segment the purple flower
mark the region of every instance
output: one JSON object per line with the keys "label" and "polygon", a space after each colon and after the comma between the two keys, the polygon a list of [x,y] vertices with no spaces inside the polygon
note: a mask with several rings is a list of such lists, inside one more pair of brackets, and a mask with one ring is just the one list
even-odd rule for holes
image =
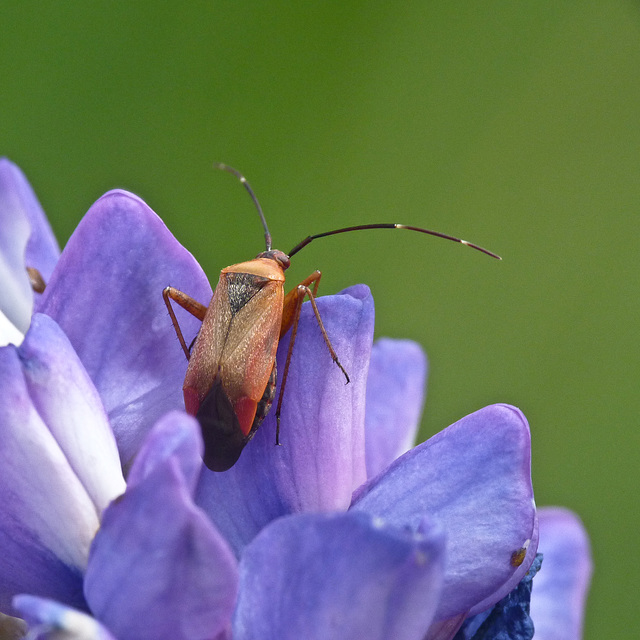
{"label": "purple flower", "polygon": [[0,589],[0,611],[8,612],[13,594],[21,591],[55,596],[74,606],[83,607],[82,574],[86,567],[91,542],[100,524],[100,516],[107,505],[125,489],[115,442],[98,395],[67,339],[51,319],[37,314],[25,340],[19,348],[12,345],[0,348],[0,425],[1,429],[0,500],[2,507],[0,534],[0,573],[3,583]]}
{"label": "purple flower", "polygon": [[582,636],[582,631],[586,599],[592,571],[592,562],[588,536],[579,518],[567,509],[556,507],[548,507],[539,510],[540,524],[540,542],[539,549],[543,555],[543,569],[535,580],[531,602],[531,614],[536,630],[536,640],[579,640]]}
{"label": "purple flower", "polygon": [[[100,197],[81,222],[52,270],[37,251],[11,261],[10,273],[20,281],[27,267],[37,266],[48,286],[36,300],[22,282],[12,302],[0,307],[21,332],[26,329],[33,304],[36,312],[22,345],[0,348],[0,475],[0,542],[10,552],[0,559],[0,612],[23,616],[46,638],[49,631],[66,630],[68,637],[181,639],[234,638],[452,638],[465,618],[493,606],[516,587],[535,558],[538,533],[530,474],[530,435],[525,417],[514,407],[496,404],[468,416],[408,452],[422,403],[426,363],[420,349],[408,342],[380,341],[372,349],[373,303],[368,289],[361,285],[317,301],[328,333],[352,382],[348,386],[330,358],[311,311],[304,307],[283,404],[280,447],[275,446],[275,418],[270,414],[233,468],[221,474],[202,467],[199,425],[184,413],[181,390],[186,364],[160,294],[170,284],[207,303],[212,291],[199,266],[142,200],[121,190]],[[177,313],[187,343],[196,335],[199,322],[178,308]],[[43,217],[31,222],[29,205],[11,210],[36,236]],[[289,337],[284,337],[277,352],[281,371]],[[11,201],[15,185],[8,181],[0,200]]]}
{"label": "purple flower", "polygon": [[[79,633],[90,618],[78,614],[92,612],[116,638],[210,638],[228,628],[237,590],[237,564],[227,544],[192,498],[201,465],[201,444],[197,424],[183,412],[167,413],[146,438],[128,474],[126,492],[115,442],[98,395],[65,335],[48,315],[36,314],[21,346],[0,347],[0,422],[3,440],[0,469],[0,503],[3,507],[0,523],[0,610],[12,614],[21,613],[38,623]],[[94,622],[90,637],[102,637],[103,630]]]}
{"label": "purple flower", "polygon": [[[466,620],[454,640],[505,640],[509,639],[528,640],[535,636],[536,640],[579,640],[582,636],[584,609],[592,567],[588,537],[580,521],[575,514],[565,509],[556,507],[547,507],[539,510],[540,539],[537,556],[525,577],[516,588],[492,608]],[[544,570],[538,574],[541,566]]]}
{"label": "purple flower", "polygon": [[30,185],[18,167],[5,158],[0,158],[0,281],[3,287],[0,299],[0,345],[10,342],[19,343],[29,324],[34,302],[34,296],[38,295],[33,292],[25,267],[29,266],[38,270],[47,281],[50,276],[60,253],[57,243],[42,209]]}

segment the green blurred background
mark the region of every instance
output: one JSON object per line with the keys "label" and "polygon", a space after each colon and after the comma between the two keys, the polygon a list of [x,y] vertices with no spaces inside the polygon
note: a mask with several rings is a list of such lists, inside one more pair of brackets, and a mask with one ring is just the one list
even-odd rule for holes
{"label": "green blurred background", "polygon": [[417,339],[429,354],[431,370],[422,438],[490,402],[505,401],[522,407],[530,422],[533,439],[533,471],[538,505],[563,504],[579,512],[591,533],[596,568],[587,614],[586,639],[634,638],[638,577],[635,544],[638,529],[639,367],[638,323],[640,168],[640,4],[620,1],[356,2],[293,3],[229,2],[5,2],[0,5],[0,152],[21,165],[36,190],[62,244],[91,203],[108,188],[124,187],[141,195],[199,260],[215,285],[220,268],[254,256],[262,247],[262,231],[246,192],[228,175],[211,170],[213,161],[225,161],[247,174],[266,212],[277,249],[288,250],[304,236],[348,224],[387,221],[425,226],[476,241],[504,255],[502,264],[455,244],[405,232],[379,231],[318,241],[297,256],[288,275],[293,283],[317,268],[323,270],[322,292],[331,293],[358,281],[370,284],[377,303],[377,335]]}

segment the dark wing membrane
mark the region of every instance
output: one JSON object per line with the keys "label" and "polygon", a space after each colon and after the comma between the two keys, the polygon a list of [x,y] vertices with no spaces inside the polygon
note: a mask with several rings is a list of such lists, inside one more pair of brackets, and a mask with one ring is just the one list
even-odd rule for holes
{"label": "dark wing membrane", "polygon": [[228,286],[228,301],[232,316],[235,316],[262,288],[265,285],[270,281],[269,279],[251,274],[230,272],[226,274],[226,279]]}
{"label": "dark wing membrane", "polygon": [[217,378],[201,404],[196,416],[200,424],[204,443],[204,449],[203,460],[206,466],[213,471],[225,471],[236,463],[248,439],[243,436],[231,403],[222,387],[221,380]]}

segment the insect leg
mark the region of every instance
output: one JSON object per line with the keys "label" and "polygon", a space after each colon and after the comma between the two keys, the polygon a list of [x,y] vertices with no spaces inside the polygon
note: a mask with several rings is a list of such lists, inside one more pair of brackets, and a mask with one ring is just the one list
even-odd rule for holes
{"label": "insect leg", "polygon": [[[283,315],[280,336],[280,340],[287,333],[292,326],[295,314],[299,311],[299,307],[302,302],[297,300],[301,297],[297,287],[286,294],[283,305]],[[298,286],[307,287],[313,283],[312,297],[316,297],[321,276],[321,272],[317,270],[302,281]],[[305,296],[303,292],[302,298]]]}
{"label": "insect leg", "polygon": [[190,351],[186,344],[181,330],[170,301],[171,299],[202,322],[208,308],[188,295],[173,287],[169,286],[163,290],[163,297],[178,338],[188,361],[190,357]]}
{"label": "insect leg", "polygon": [[[306,286],[299,286],[297,287],[304,290],[299,301],[301,302],[305,294],[308,296],[325,342],[332,358],[334,362],[340,369],[343,373],[346,379],[347,385],[350,381],[348,374],[340,362],[334,349],[333,348],[323,323],[316,303],[315,298],[310,289]],[[298,318],[300,313],[298,310]]]}
{"label": "insect leg", "polygon": [[[316,271],[290,292],[285,299],[285,307],[283,313],[283,328],[287,322],[285,333],[290,326],[292,331],[286,359],[276,411],[276,445],[280,445],[279,438],[281,406],[287,379],[294,344],[296,337],[303,298],[308,295],[310,301],[325,343],[334,362],[340,369],[346,378],[346,383],[350,382],[348,374],[340,362],[330,340],[321,318],[315,299],[315,295],[321,274]],[[313,291],[308,287],[310,283],[314,283]]]}

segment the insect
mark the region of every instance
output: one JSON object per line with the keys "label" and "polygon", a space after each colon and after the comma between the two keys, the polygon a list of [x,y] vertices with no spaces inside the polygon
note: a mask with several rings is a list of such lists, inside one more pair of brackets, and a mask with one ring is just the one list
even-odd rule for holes
{"label": "insect", "polygon": [[[271,236],[261,207],[251,187],[243,175],[227,165],[219,164],[217,168],[235,175],[245,187],[255,204],[263,226],[266,249],[255,258],[223,269],[209,305],[202,304],[176,288],[169,286],[163,290],[163,297],[180,343],[188,362],[183,388],[186,411],[199,420],[204,442],[204,464],[213,471],[225,471],[236,463],[245,445],[249,442],[272,407],[275,396],[277,374],[276,355],[279,340],[291,329],[291,338],[285,363],[276,411],[276,444],[279,444],[280,412],[302,304],[305,297],[309,299],[329,353],[348,383],[349,378],[331,344],[315,302],[321,271],[315,271],[285,295],[285,271],[290,265],[290,258],[314,240],[331,235],[369,229],[406,229],[436,236],[461,243],[500,260],[496,254],[459,238],[421,228],[389,223],[352,226],[306,237],[287,254],[272,248]],[[201,321],[202,325],[192,345],[187,346],[170,301],[176,303]]]}

